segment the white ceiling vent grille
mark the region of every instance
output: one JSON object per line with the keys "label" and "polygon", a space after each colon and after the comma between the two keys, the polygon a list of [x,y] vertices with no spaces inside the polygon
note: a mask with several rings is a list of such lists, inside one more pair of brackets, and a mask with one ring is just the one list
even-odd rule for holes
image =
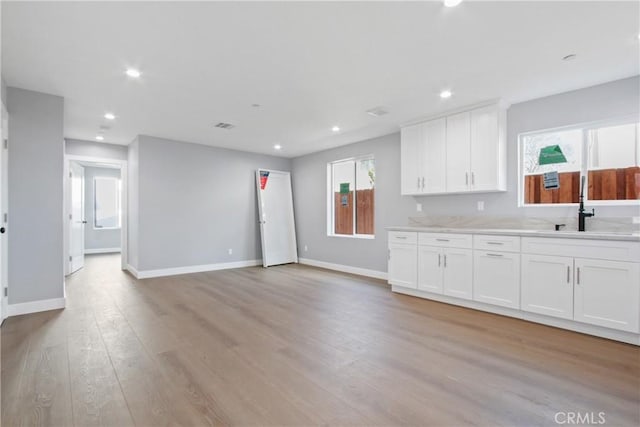
{"label": "white ceiling vent grille", "polygon": [[214,127],[222,129],[227,129],[227,130],[231,129],[235,127],[235,125],[229,123],[219,122]]}
{"label": "white ceiling vent grille", "polygon": [[374,117],[380,117],[380,116],[388,114],[388,112],[384,107],[378,106],[380,107],[377,107],[367,110],[366,113]]}

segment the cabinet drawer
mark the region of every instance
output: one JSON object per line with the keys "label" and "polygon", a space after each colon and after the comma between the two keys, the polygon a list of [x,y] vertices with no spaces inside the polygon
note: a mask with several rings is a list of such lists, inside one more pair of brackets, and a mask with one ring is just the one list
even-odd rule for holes
{"label": "cabinet drawer", "polygon": [[388,238],[389,244],[393,243],[408,244],[417,244],[417,232],[392,231],[389,231]]}
{"label": "cabinet drawer", "polygon": [[472,235],[464,234],[434,233],[418,233],[418,245],[424,245],[459,248],[472,248]]}
{"label": "cabinet drawer", "polygon": [[520,252],[520,236],[488,235],[474,235],[473,240],[473,245],[474,249],[491,251],[512,252]]}
{"label": "cabinet drawer", "polygon": [[522,237],[522,253],[562,256],[608,260],[638,262],[640,259],[640,242],[616,241],[561,238]]}

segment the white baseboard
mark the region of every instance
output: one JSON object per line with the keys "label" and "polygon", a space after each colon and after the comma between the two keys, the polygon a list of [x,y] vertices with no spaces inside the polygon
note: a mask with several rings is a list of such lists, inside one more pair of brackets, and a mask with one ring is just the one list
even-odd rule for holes
{"label": "white baseboard", "polygon": [[131,265],[127,264],[126,266],[126,270],[130,272],[134,277],[138,279],[139,278],[139,274],[137,270],[133,267]]}
{"label": "white baseboard", "polygon": [[262,265],[262,259],[258,260],[251,260],[223,263],[190,266],[161,269],[151,270],[144,270],[138,271],[129,266],[127,266],[129,270],[136,278],[140,279],[160,277],[194,273],[230,269],[249,267],[260,265]]}
{"label": "white baseboard", "polygon": [[374,278],[378,279],[387,280],[387,273],[385,272],[367,269],[332,263],[310,259],[303,258],[299,258],[299,263],[302,264],[307,265],[353,274]]}
{"label": "white baseboard", "polygon": [[65,308],[66,302],[66,298],[59,298],[27,302],[25,303],[9,304],[7,308],[7,317],[33,313],[52,310],[61,309]]}
{"label": "white baseboard", "polygon": [[89,249],[85,249],[84,252],[86,254],[94,254],[113,253],[117,253],[121,252],[121,248],[117,247],[118,248],[105,248]]}

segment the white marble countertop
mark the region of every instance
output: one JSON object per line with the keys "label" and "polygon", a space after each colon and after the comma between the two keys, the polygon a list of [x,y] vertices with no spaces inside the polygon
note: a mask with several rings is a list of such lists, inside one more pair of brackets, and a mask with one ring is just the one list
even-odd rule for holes
{"label": "white marble countertop", "polygon": [[442,233],[469,234],[498,235],[508,235],[530,237],[545,237],[566,238],[604,240],[633,241],[640,242],[640,232],[619,232],[597,231],[590,231],[580,232],[572,230],[563,230],[559,231],[549,230],[509,229],[466,228],[431,227],[409,226],[392,226],[385,229],[391,231],[419,232]]}

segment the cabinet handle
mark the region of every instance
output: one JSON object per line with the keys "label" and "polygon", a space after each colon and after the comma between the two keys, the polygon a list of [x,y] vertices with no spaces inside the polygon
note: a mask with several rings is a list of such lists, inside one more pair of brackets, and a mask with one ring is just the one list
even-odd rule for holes
{"label": "cabinet handle", "polygon": [[391,251],[392,250],[388,249],[388,260],[390,260],[391,256]]}
{"label": "cabinet handle", "polygon": [[444,257],[444,266],[446,269],[447,265],[447,258],[446,254],[442,257]]}
{"label": "cabinet handle", "polygon": [[501,242],[496,242],[491,241],[487,242],[487,244],[492,245],[502,245],[505,243]]}
{"label": "cabinet handle", "polygon": [[425,183],[425,179],[426,178],[422,177],[422,183],[421,185],[423,191],[424,189]]}
{"label": "cabinet handle", "polygon": [[580,285],[580,269],[578,266],[577,271],[577,284]]}
{"label": "cabinet handle", "polygon": [[419,191],[420,189],[420,177],[418,177],[417,180],[417,187]]}
{"label": "cabinet handle", "polygon": [[402,240],[407,239],[407,236],[396,236],[396,239],[400,239]]}
{"label": "cabinet handle", "polygon": [[441,265],[441,254],[438,254],[438,267],[442,266]]}
{"label": "cabinet handle", "polygon": [[471,172],[471,184],[474,185],[475,185],[475,173],[473,172]]}
{"label": "cabinet handle", "polygon": [[570,266],[567,266],[567,283],[570,283]]}
{"label": "cabinet handle", "polygon": [[488,253],[485,255],[492,257],[502,257],[505,255],[500,254]]}
{"label": "cabinet handle", "polygon": [[436,241],[445,242],[449,242],[449,239],[445,239],[437,238]]}
{"label": "cabinet handle", "polygon": [[469,181],[469,175],[467,171],[465,174],[465,185],[467,185],[468,187]]}

